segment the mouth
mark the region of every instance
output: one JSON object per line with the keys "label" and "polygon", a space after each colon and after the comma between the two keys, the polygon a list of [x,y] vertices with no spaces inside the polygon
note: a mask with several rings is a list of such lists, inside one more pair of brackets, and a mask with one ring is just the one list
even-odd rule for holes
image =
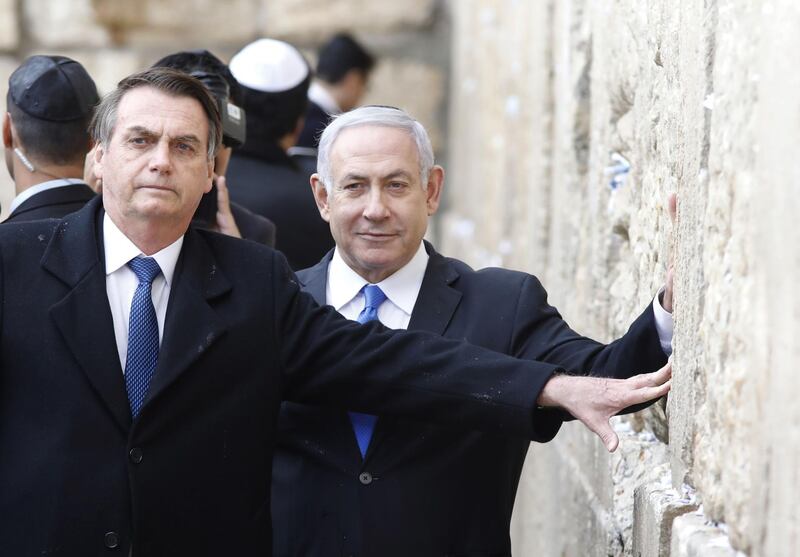
{"label": "mouth", "polygon": [[397,237],[398,235],[394,233],[376,232],[360,232],[356,235],[365,240],[375,242],[385,242],[393,239]]}
{"label": "mouth", "polygon": [[136,187],[136,189],[141,190],[158,191],[169,192],[173,192],[174,190],[173,188],[167,185],[151,184],[145,184]]}

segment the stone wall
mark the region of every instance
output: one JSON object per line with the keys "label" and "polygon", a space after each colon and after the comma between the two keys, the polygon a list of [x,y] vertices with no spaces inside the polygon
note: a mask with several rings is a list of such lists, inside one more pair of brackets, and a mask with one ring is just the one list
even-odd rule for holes
{"label": "stone wall", "polygon": [[[365,102],[403,107],[415,114],[431,131],[435,147],[444,156],[445,96],[449,58],[449,22],[445,0],[409,0],[392,3],[351,0],[333,2],[326,0],[233,0],[224,2],[204,0],[140,0],[133,2],[110,0],[0,0],[0,95],[4,106],[9,74],[28,56],[34,54],[59,54],[69,56],[84,64],[103,93],[111,90],[122,77],[145,68],[168,53],[191,48],[207,48],[225,60],[250,41],[265,36],[286,40],[301,48],[313,65],[317,48],[335,32],[349,31],[379,58]],[[0,201],[3,219],[14,196],[13,184],[4,169],[0,173]]]}
{"label": "stone wall", "polygon": [[[623,445],[611,456],[580,424],[567,424],[554,443],[532,446],[520,487],[512,534],[516,555],[678,557],[743,555],[777,557],[800,555],[800,431],[799,328],[800,228],[793,223],[800,212],[800,79],[791,55],[800,49],[800,6],[793,0],[677,0],[671,3],[618,0],[415,0],[394,3],[359,0],[234,0],[230,2],[158,0],[0,0],[0,95],[5,96],[8,75],[27,54],[63,53],[84,63],[105,92],[120,78],[177,49],[207,47],[226,59],[249,40],[268,35],[292,41],[309,54],[333,31],[349,29],[381,58],[368,102],[405,106],[428,126],[447,169],[446,201],[436,227],[441,250],[478,266],[501,265],[536,273],[548,288],[552,300],[576,330],[605,341],[620,335],[663,283],[668,256],[675,254],[677,300],[673,390],[667,404],[615,421]],[[670,224],[665,205],[670,191],[679,195],[678,225]],[[4,172],[0,172],[0,201],[6,209],[14,191]]]}
{"label": "stone wall", "polygon": [[[554,303],[577,330],[603,340],[619,335],[662,285],[670,252],[676,255],[676,296],[673,388],[668,404],[616,422],[624,443],[612,456],[581,425],[566,425],[555,442],[531,448],[518,498],[512,535],[517,556],[791,556],[800,554],[800,514],[795,503],[800,493],[800,438],[797,379],[800,257],[795,219],[800,209],[800,159],[795,152],[800,129],[800,77],[791,64],[800,42],[800,6],[792,1],[703,0],[667,2],[563,0],[535,1],[465,0],[453,3],[453,40],[449,146],[448,207],[442,223],[442,251],[465,258],[476,266],[505,265],[540,275]],[[679,194],[678,224],[672,227],[665,206],[670,191]]]}

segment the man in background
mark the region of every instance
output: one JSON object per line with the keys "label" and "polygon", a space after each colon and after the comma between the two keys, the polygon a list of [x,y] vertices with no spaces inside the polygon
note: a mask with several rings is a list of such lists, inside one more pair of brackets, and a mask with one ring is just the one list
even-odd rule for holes
{"label": "man in background", "polygon": [[[569,373],[624,377],[663,366],[671,349],[672,317],[656,300],[645,309],[622,338],[606,345],[576,334],[547,301],[547,293],[535,276],[502,269],[473,270],[463,262],[440,255],[423,238],[430,218],[439,208],[445,171],[435,164],[429,137],[422,126],[401,110],[385,107],[362,107],[336,117],[323,134],[319,147],[318,173],[310,178],[321,216],[329,222],[337,247],[317,265],[298,273],[302,288],[322,304],[329,304],[347,318],[364,321],[362,308],[373,307],[374,317],[390,328],[428,331],[522,358],[562,365]],[[273,467],[273,505],[275,556],[379,555],[383,557],[462,555],[510,555],[509,525],[520,474],[529,445],[528,441],[489,433],[420,423],[391,416],[370,416],[295,403],[283,403],[279,422],[278,444]],[[671,312],[671,285],[668,278],[664,306]]]}
{"label": "man in background", "polygon": [[81,208],[95,193],[83,179],[84,160],[93,145],[87,128],[99,98],[95,83],[81,64],[67,57],[36,55],[25,60],[10,76],[7,97],[7,111],[3,118],[2,131],[6,165],[15,185],[16,196],[10,205],[10,215],[5,222],[17,222],[49,218],[59,218]]}
{"label": "man in background", "polygon": [[357,107],[363,98],[367,88],[369,77],[375,63],[374,57],[350,35],[342,33],[331,38],[319,51],[316,75],[308,91],[309,104],[304,126],[297,143],[298,147],[311,148],[316,149],[322,132],[332,117]]}
{"label": "man in background", "polygon": [[334,245],[327,224],[320,219],[308,186],[308,175],[286,152],[294,145],[302,126],[307,102],[306,97],[311,76],[308,64],[296,48],[287,43],[270,39],[261,39],[246,46],[232,58],[229,66],[233,76],[242,87],[244,94],[244,106],[247,116],[247,142],[234,151],[227,173],[231,199],[252,211],[270,219],[276,225],[278,233],[275,247],[285,254],[293,270],[312,265]]}
{"label": "man in background", "polygon": [[[230,202],[230,216],[225,212],[224,204],[229,194],[225,177],[233,148],[242,146],[246,140],[246,113],[243,108],[243,91],[227,66],[218,58],[207,50],[193,50],[170,54],[156,62],[152,67],[170,67],[184,72],[200,80],[209,90],[218,102],[223,123],[223,135],[222,144],[215,158],[215,184],[211,191],[203,196],[193,222],[197,225],[215,230],[235,236],[237,231],[241,237],[274,247],[276,239],[276,225],[264,216],[256,214],[234,202]],[[223,204],[218,203],[220,195],[224,197]]]}

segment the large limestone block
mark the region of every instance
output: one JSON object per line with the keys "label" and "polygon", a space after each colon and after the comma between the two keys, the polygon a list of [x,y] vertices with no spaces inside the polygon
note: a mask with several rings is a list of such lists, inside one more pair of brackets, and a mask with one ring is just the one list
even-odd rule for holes
{"label": "large limestone block", "polygon": [[385,57],[380,60],[370,79],[370,88],[363,104],[376,104],[394,106],[406,110],[423,124],[430,136],[435,151],[442,147],[443,137],[439,115],[442,109],[445,87],[445,76],[441,68],[424,63]]}
{"label": "large limestone block", "polygon": [[800,6],[791,0],[783,0],[762,11],[765,40],[760,50],[757,77],[759,102],[754,114],[756,146],[755,181],[759,186],[754,201],[757,228],[753,231],[758,248],[758,259],[752,270],[756,280],[751,349],[760,366],[750,372],[760,377],[754,395],[759,401],[753,420],[758,425],[751,469],[753,490],[751,531],[747,535],[753,542],[752,555],[776,557],[800,555],[800,427],[800,380],[797,370],[800,359],[800,297],[797,286],[800,282],[800,231],[796,218],[800,211],[800,157],[796,156],[796,146],[800,140],[800,75],[792,69],[791,58],[786,53],[800,48]]}
{"label": "large limestone block", "polygon": [[[449,122],[450,189],[448,195],[448,219],[455,234],[446,240],[448,251],[478,266],[501,265],[541,272],[545,269],[549,187],[549,133],[551,90],[549,82],[552,71],[548,55],[551,20],[550,2],[520,2],[506,3],[469,0],[452,4],[453,13],[451,95]],[[465,236],[474,224],[480,224],[480,233],[470,238]]]}
{"label": "large limestone block", "polygon": [[17,6],[18,4],[16,0],[0,0],[0,50],[13,50],[18,46],[19,36],[19,27]]}
{"label": "large limestone block", "polygon": [[274,37],[300,41],[306,41],[328,36],[337,31],[351,29],[363,29],[375,34],[391,32],[409,28],[420,28],[432,22],[436,5],[435,0],[409,0],[402,2],[378,2],[370,0],[261,0],[264,15],[262,33]]}
{"label": "large limestone block", "polygon": [[[111,44],[111,34],[99,21],[95,3],[91,0],[72,0],[68,2],[56,0],[27,0],[21,3],[24,10],[24,20],[31,37],[39,51],[73,47],[103,47]],[[136,2],[130,2],[131,7],[139,4]],[[118,2],[120,7],[127,3]]]}
{"label": "large limestone block", "polygon": [[198,47],[207,47],[212,44],[238,45],[257,35],[261,11],[258,0],[227,0],[223,2],[215,0],[140,0],[136,2],[120,2],[116,0],[93,0],[97,19],[111,31],[116,42],[126,42],[145,45],[177,44],[177,48]]}
{"label": "large limestone block", "polygon": [[671,543],[669,557],[746,557],[744,554],[733,549],[724,531],[710,523],[703,515],[701,510],[685,514],[676,518],[673,522]]}
{"label": "large limestone block", "polygon": [[[8,215],[8,208],[15,195],[14,186],[13,181],[7,171],[5,162],[0,162],[0,221],[4,220]],[[8,79],[10,75],[20,63],[12,57],[0,56],[0,99],[2,99],[3,113],[5,115],[5,103],[8,87]]]}
{"label": "large limestone block", "polygon": [[113,90],[121,79],[131,74],[145,69],[154,61],[132,49],[115,49],[110,48],[99,50],[65,50],[60,53],[78,61],[84,66],[95,82],[101,96]]}
{"label": "large limestone block", "polygon": [[640,557],[670,557],[672,538],[672,527],[674,519],[688,512],[695,511],[697,506],[691,497],[671,488],[671,475],[666,464],[662,469],[661,479],[640,485],[635,489],[633,523],[633,555]]}

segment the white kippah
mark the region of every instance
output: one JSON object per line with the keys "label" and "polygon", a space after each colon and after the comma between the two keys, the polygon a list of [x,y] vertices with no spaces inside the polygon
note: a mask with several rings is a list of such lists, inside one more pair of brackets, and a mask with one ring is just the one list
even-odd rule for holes
{"label": "white kippah", "polygon": [[259,91],[272,93],[290,90],[300,84],[309,75],[309,68],[304,58],[296,48],[286,42],[264,38],[247,45],[230,60],[229,68],[233,75],[240,84]]}

